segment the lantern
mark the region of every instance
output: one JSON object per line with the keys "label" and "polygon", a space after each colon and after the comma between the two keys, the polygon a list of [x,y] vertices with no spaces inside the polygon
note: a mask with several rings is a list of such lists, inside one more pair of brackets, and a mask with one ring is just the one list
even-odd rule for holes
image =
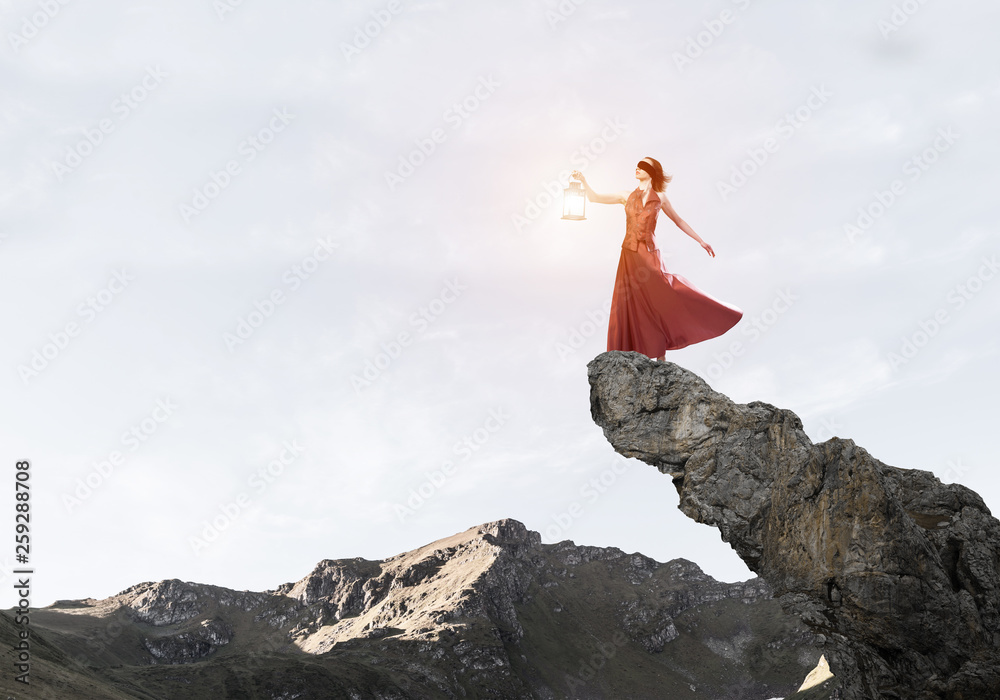
{"label": "lantern", "polygon": [[585,220],[585,209],[586,195],[581,182],[571,181],[568,186],[564,191],[563,214],[562,219],[567,220]]}

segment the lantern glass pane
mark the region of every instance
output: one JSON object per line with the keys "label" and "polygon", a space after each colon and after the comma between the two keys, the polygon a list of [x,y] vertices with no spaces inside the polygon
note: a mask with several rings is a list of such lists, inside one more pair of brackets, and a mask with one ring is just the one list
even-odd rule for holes
{"label": "lantern glass pane", "polygon": [[568,198],[567,205],[568,213],[575,216],[583,216],[583,198],[577,195],[573,195]]}
{"label": "lantern glass pane", "polygon": [[564,190],[563,219],[580,220],[585,219],[585,208],[586,196],[584,190],[576,183],[571,183],[570,187]]}

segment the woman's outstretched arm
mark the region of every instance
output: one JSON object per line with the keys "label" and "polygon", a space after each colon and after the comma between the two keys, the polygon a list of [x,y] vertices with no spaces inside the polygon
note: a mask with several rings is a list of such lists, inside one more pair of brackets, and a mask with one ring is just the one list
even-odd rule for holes
{"label": "woman's outstretched arm", "polygon": [[676,212],[664,193],[660,192],[658,195],[661,201],[661,209],[675,224],[679,228],[685,233],[699,243],[701,246],[710,256],[715,257],[714,251],[711,245],[704,241]]}
{"label": "woman's outstretched arm", "polygon": [[571,177],[579,181],[583,184],[588,200],[596,203],[617,204],[625,204],[627,200],[627,195],[621,193],[611,194],[598,194],[593,190],[580,171],[575,170],[571,172]]}

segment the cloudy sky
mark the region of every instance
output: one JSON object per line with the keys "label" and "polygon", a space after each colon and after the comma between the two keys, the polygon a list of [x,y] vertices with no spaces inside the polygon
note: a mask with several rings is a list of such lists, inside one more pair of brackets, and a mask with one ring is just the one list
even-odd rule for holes
{"label": "cloudy sky", "polygon": [[[717,533],[680,515],[671,481],[641,462],[618,458],[590,417],[586,363],[606,348],[606,316],[625,227],[622,207],[591,204],[583,223],[559,220],[567,170],[581,168],[597,191],[632,190],[635,161],[653,155],[675,178],[666,192],[679,213],[717,250],[713,260],[661,215],[656,236],[667,267],[746,313],[728,335],[667,355],[737,402],[766,401],[798,413],[812,439],[850,438],[889,465],[928,470],[977,490],[993,508],[1000,504],[995,421],[1000,372],[997,170],[1000,86],[997,3],[733,1],[695,3],[517,0],[502,2],[179,0],[172,3],[0,1],[0,283],[4,341],[0,346],[0,432],[9,529],[13,531],[15,461],[30,460],[33,603],[112,595],[136,583],[172,578],[261,591],[302,577],[323,558],[384,558],[493,519],[516,518],[551,542],[566,540],[695,561],[716,578],[734,582],[752,575]],[[13,532],[0,558],[6,578],[14,565]],[[0,605],[15,602],[4,584]]]}

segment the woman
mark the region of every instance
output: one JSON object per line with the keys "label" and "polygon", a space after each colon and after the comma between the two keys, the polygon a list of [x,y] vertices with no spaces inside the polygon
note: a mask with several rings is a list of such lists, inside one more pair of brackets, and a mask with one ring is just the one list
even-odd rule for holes
{"label": "woman", "polygon": [[610,312],[607,350],[637,351],[657,360],[664,360],[666,350],[677,349],[721,335],[737,324],[743,313],[739,308],[713,298],[695,287],[681,276],[669,273],[664,269],[653,238],[657,217],[661,209],[678,227],[702,246],[710,256],[715,257],[714,250],[677,214],[663,192],[673,177],[665,175],[659,162],[647,156],[637,164],[635,175],[640,184],[632,193],[598,194],[592,189],[580,171],[572,171],[572,177],[583,184],[589,201],[608,204],[624,204],[626,214],[626,234],[622,246]]}

